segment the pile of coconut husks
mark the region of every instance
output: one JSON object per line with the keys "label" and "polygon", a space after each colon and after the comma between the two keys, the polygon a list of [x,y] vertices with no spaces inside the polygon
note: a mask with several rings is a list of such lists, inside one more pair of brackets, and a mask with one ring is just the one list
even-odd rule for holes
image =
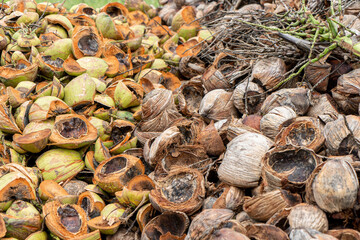
{"label": "pile of coconut husks", "polygon": [[360,158],[360,119],[359,115],[360,91],[360,3],[353,0],[232,0],[211,1],[189,0],[161,0],[161,8],[155,8],[140,0],[126,0],[124,4],[111,2],[99,9],[81,3],[65,10],[63,2],[56,4],[31,0],[11,0],[0,5],[0,44],[1,56],[0,79],[0,239],[36,240],[57,239],[88,240],[108,239],[175,240],[253,240],[360,239],[360,194],[359,190]]}

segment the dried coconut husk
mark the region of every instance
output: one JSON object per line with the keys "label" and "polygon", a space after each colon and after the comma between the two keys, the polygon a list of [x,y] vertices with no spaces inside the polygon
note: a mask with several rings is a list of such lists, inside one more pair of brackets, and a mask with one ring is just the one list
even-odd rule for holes
{"label": "dried coconut husk", "polygon": [[221,228],[223,229],[217,230],[212,234],[210,240],[221,240],[225,239],[240,240],[249,240],[249,238],[245,235],[241,233],[231,229],[225,228]]}
{"label": "dried coconut husk", "polygon": [[178,105],[180,112],[184,114],[189,116],[193,115],[197,115],[198,113],[201,101],[204,95],[204,89],[202,85],[201,80],[196,78],[194,78],[182,84],[178,90],[178,92],[177,99],[179,103]]}
{"label": "dried coconut husk", "polygon": [[84,210],[80,206],[76,205],[62,205],[57,201],[52,201],[47,203],[43,207],[43,212],[46,217],[45,222],[48,229],[55,235],[63,239],[72,239],[87,233],[87,223],[86,214]]}
{"label": "dried coconut husk", "polygon": [[314,203],[323,210],[328,213],[340,212],[344,210],[353,208],[356,201],[359,187],[359,181],[355,171],[351,164],[344,160],[339,159],[335,160],[329,160],[323,163],[316,168],[308,180],[306,186],[306,202],[313,204]]}
{"label": "dried coconut husk", "polygon": [[200,143],[203,145],[205,149],[207,154],[214,156],[218,156],[225,152],[226,150],[225,146],[217,130],[214,125],[214,121],[211,121],[209,125],[201,131],[201,132],[198,138],[199,138]]}
{"label": "dried coconut husk", "polygon": [[260,122],[262,118],[262,116],[255,114],[250,114],[252,115],[243,116],[242,123],[246,126],[250,127],[258,131],[260,131]]}
{"label": "dried coconut husk", "polygon": [[260,178],[261,172],[261,160],[265,154],[273,144],[271,140],[260,134],[248,132],[235,137],[227,146],[227,149],[223,160],[218,170],[218,173],[220,180],[231,185],[246,188],[256,187]]}
{"label": "dried coconut husk", "polygon": [[189,79],[202,74],[205,72],[205,63],[197,57],[195,56],[185,56],[187,57],[182,57],[179,64],[179,68],[181,75]]}
{"label": "dried coconut husk", "polygon": [[336,87],[331,90],[331,94],[337,104],[344,113],[349,114],[357,114],[358,112],[358,108],[360,101],[360,97],[357,95],[348,94],[343,92],[338,91],[338,87]]}
{"label": "dried coconut husk", "polygon": [[155,217],[156,211],[152,206],[151,203],[147,203],[149,204],[146,204],[139,209],[136,216],[136,220],[139,226],[141,232],[143,232],[143,230],[148,222]]}
{"label": "dried coconut husk", "polygon": [[144,147],[144,158],[147,163],[152,167],[155,167],[167,153],[167,148],[172,145],[180,144],[181,140],[181,134],[178,128],[174,126],[167,129],[161,133],[158,137],[151,139],[147,140]]}
{"label": "dried coconut husk", "polygon": [[172,20],[174,16],[177,12],[178,10],[176,6],[175,2],[171,2],[169,3],[164,5],[164,6],[159,12],[159,16],[166,24],[167,25],[171,25],[172,21]]}
{"label": "dried coconut husk", "polygon": [[328,229],[329,225],[328,220],[325,213],[315,205],[311,205],[304,203],[302,203],[292,207],[289,215],[288,216],[289,223],[291,228],[293,229],[302,228],[308,228],[316,230],[322,232],[326,232]]}
{"label": "dried coconut husk", "polygon": [[223,74],[220,69],[217,68],[215,64],[213,64],[207,70],[206,69],[202,75],[202,82],[204,87],[207,91],[211,91],[215,89],[228,89],[232,87],[232,84],[228,81],[228,77]]}
{"label": "dried coconut husk", "polygon": [[315,89],[318,91],[322,91],[323,92],[327,90],[328,83],[331,70],[331,64],[325,62],[323,63],[319,61],[314,63],[308,64],[310,65],[305,68],[305,75],[307,80],[314,86],[316,85]]}
{"label": "dried coconut husk", "polygon": [[189,220],[187,216],[183,213],[178,211],[168,211],[170,212],[165,212],[149,221],[146,225],[142,232],[141,240],[149,240],[158,238],[159,239],[182,239],[189,224]]}
{"label": "dried coconut husk", "polygon": [[199,109],[199,114],[205,118],[211,120],[216,120],[228,119],[232,117],[237,117],[238,115],[237,111],[233,103],[234,97],[233,92],[228,92],[222,89],[216,89],[207,93],[202,100]]}
{"label": "dried coconut husk", "polygon": [[322,146],[325,140],[323,133],[323,126],[319,119],[311,117],[297,117],[288,120],[282,123],[279,128],[280,132],[278,134],[275,139],[276,144],[280,146],[291,145],[298,147],[303,147],[311,149],[317,152]]}
{"label": "dried coconut husk", "polygon": [[234,216],[234,212],[228,209],[207,209],[195,216],[191,223],[185,240],[199,240],[210,239],[211,235],[212,235],[214,230],[218,229],[223,223],[230,219]]}
{"label": "dried coconut husk", "polygon": [[163,177],[167,175],[172,169],[182,167],[186,167],[196,169],[202,172],[206,171],[208,165],[213,161],[206,154],[206,152],[203,147],[204,146],[198,145],[182,145],[180,146],[169,146],[166,151],[167,154],[163,157],[161,161],[159,161],[155,168],[154,175],[155,179]]}
{"label": "dried coconut husk", "polygon": [[275,148],[268,152],[267,152],[262,161],[263,169],[262,168],[263,177],[271,188],[281,188],[293,190],[296,189],[298,190],[304,187],[304,185],[307,181],[315,168],[321,163],[321,161],[314,151],[310,149],[291,146],[283,146]]}
{"label": "dried coconut husk", "polygon": [[55,124],[49,139],[52,145],[58,146],[64,148],[70,149],[74,149],[82,147],[90,144],[94,142],[98,136],[97,130],[84,116],[75,114],[66,114],[57,116],[55,120]]}
{"label": "dried coconut husk", "polygon": [[102,40],[100,36],[96,27],[84,26],[78,26],[73,30],[72,39],[72,43],[73,53],[76,59],[78,59],[87,56],[100,57],[102,53],[101,48],[102,50]]}
{"label": "dried coconut husk", "polygon": [[33,63],[28,62],[27,60],[21,59],[15,64],[17,65],[9,65],[1,66],[0,69],[0,81],[6,85],[4,86],[9,86],[16,87],[19,82],[24,81],[34,81],[37,75],[38,71],[38,65]]}
{"label": "dried coconut husk", "polygon": [[170,211],[180,211],[186,214],[191,215],[201,208],[203,200],[205,196],[205,192],[204,181],[203,175],[198,171],[194,169],[186,168],[177,168],[170,171],[168,176],[160,179],[156,182],[155,189],[151,191],[149,197],[152,204],[154,208],[161,212]]}
{"label": "dried coconut husk", "polygon": [[[257,133],[261,134],[261,132],[254,128],[250,126],[244,125],[242,119],[238,119],[234,118],[224,124],[219,131],[220,135],[222,138],[224,143],[227,143],[232,140],[236,137],[244,133]],[[218,123],[215,123],[215,127],[216,125]]]}
{"label": "dried coconut husk", "polygon": [[140,124],[141,131],[146,132],[161,132],[168,128],[175,120],[180,118],[181,116],[176,110],[176,106],[175,106],[172,92],[170,90],[160,89],[155,89],[145,96],[142,106],[142,121]]}
{"label": "dried coconut husk", "polygon": [[45,129],[37,131],[27,134],[19,135],[21,134],[15,134],[13,135],[13,139],[14,143],[18,145],[21,148],[29,152],[34,153],[38,153],[42,151],[47,145],[49,137],[50,137],[51,131],[50,129]]}
{"label": "dried coconut husk", "polygon": [[309,89],[301,88],[285,88],[274,92],[265,99],[260,110],[263,115],[267,113],[274,108],[280,106],[286,106],[290,107],[299,115],[305,114],[310,106],[310,97],[311,97]]}
{"label": "dried coconut husk", "polygon": [[253,81],[258,82],[260,82],[262,86],[266,89],[270,89],[274,87],[280,82],[284,79],[284,76],[286,72],[286,67],[285,63],[282,59],[275,57],[272,57],[268,58],[262,59],[256,62],[254,66],[252,71],[252,75]]}
{"label": "dried coconut husk", "polygon": [[210,196],[204,201],[204,205],[203,208],[224,209],[229,209],[235,211],[239,210],[240,209],[244,202],[245,192],[242,190],[236,187],[227,185],[228,184],[220,184]]}
{"label": "dried coconut husk", "polygon": [[257,84],[252,82],[246,83],[248,82],[243,82],[238,85],[235,89],[233,94],[234,102],[235,107],[243,114],[253,114],[259,111],[260,108],[262,104],[265,99],[264,90]]}
{"label": "dried coconut husk", "polygon": [[279,132],[281,124],[285,122],[290,119],[294,118],[297,116],[293,109],[287,106],[279,106],[281,107],[276,107],[263,116],[260,122],[260,128],[262,133],[266,136],[272,139],[274,139]]}
{"label": "dried coconut husk", "polygon": [[358,90],[360,69],[356,69],[352,71],[342,75],[338,78],[337,84],[336,88],[332,89],[333,96],[335,100],[343,110],[347,113],[353,113],[357,110],[357,106],[359,102],[359,98],[357,96],[359,92]]}
{"label": "dried coconut husk", "polygon": [[121,154],[112,157],[100,163],[100,165],[96,168],[93,181],[96,184],[104,190],[110,193],[114,193],[121,190],[133,177],[139,175],[144,174],[145,168],[140,159],[136,157],[129,155],[125,154]]}
{"label": "dried coconut husk", "polygon": [[57,115],[71,113],[72,111],[67,104],[58,98],[57,97],[49,96],[44,96],[46,97],[41,97],[36,100],[31,106],[29,112],[29,120],[30,122],[40,120],[45,120],[49,118],[57,116]]}
{"label": "dried coconut husk", "polygon": [[356,230],[352,229],[334,229],[326,232],[326,234],[330,235],[338,239],[353,239],[355,240],[360,239],[360,232]]}
{"label": "dried coconut husk", "polygon": [[298,229],[292,229],[289,235],[290,239],[293,240],[313,239],[316,240],[336,240],[338,239],[330,235],[322,233],[318,231],[313,229],[308,229],[300,228]]}
{"label": "dried coconut husk", "polygon": [[337,155],[343,155],[352,154],[358,157],[358,153],[359,149],[357,144],[360,136],[359,127],[360,121],[360,117],[352,115],[345,116],[339,115],[338,119],[332,122],[328,122],[325,126],[323,131],[325,139],[325,144],[330,154]]}
{"label": "dried coconut husk", "polygon": [[4,103],[0,103],[0,130],[6,133],[21,133],[21,131],[18,126],[17,126],[14,118],[10,111]]}
{"label": "dried coconut husk", "polygon": [[[147,162],[153,167],[159,163],[165,157],[170,153],[174,158],[179,157],[179,151],[186,151],[184,146],[184,150],[175,149],[182,144],[187,145],[198,145],[198,137],[201,131],[204,127],[204,122],[200,119],[196,118],[191,120],[183,119],[175,122],[172,127],[170,127],[163,132],[155,139],[147,141],[144,148],[144,157]],[[205,149],[201,146],[198,146],[198,151],[194,151],[195,155],[202,158],[201,160],[207,157],[205,153]],[[188,148],[190,149],[194,147],[194,146]]]}
{"label": "dried coconut husk", "polygon": [[247,197],[245,199],[243,206],[244,211],[253,219],[259,221],[266,221],[270,219],[275,213],[286,208],[294,206],[301,203],[301,196],[298,194],[293,194],[285,190],[275,190],[270,192],[255,196],[251,198]]}
{"label": "dried coconut husk", "polygon": [[259,240],[268,239],[286,240],[290,240],[287,234],[279,228],[275,226],[267,224],[252,224],[246,227],[247,232],[246,235],[251,239]]}
{"label": "dried coconut husk", "polygon": [[281,229],[286,232],[289,228],[290,226],[287,218],[290,213],[291,209],[292,208],[284,208],[284,209],[279,211],[272,216],[266,223],[277,227]]}
{"label": "dried coconut husk", "polygon": [[312,101],[312,105],[309,109],[307,113],[307,116],[314,117],[316,117],[320,119],[325,123],[335,120],[338,118],[339,112],[337,108],[337,105],[332,97],[328,94],[322,94],[319,96],[313,96]]}

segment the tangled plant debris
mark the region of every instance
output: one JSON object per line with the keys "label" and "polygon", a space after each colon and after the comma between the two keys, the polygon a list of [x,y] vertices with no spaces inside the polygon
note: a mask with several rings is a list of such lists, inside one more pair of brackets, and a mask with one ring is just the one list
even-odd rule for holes
{"label": "tangled plant debris", "polygon": [[11,0],[0,4],[0,64],[0,238],[13,240],[78,239],[204,240],[329,239],[360,239],[359,196],[360,90],[360,3],[354,0],[262,0],[258,1],[236,0],[205,1],[199,0],[160,0],[161,8],[157,9],[140,0],[126,0],[124,4],[112,2],[98,9],[82,3],[65,10],[63,3],[36,2],[32,0]]}

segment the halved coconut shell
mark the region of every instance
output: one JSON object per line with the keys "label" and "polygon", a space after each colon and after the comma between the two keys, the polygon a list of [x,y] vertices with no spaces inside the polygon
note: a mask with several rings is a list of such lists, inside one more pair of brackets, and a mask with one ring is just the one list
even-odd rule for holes
{"label": "halved coconut shell", "polygon": [[0,69],[0,81],[1,81],[6,85],[4,86],[9,86],[16,87],[19,82],[24,81],[34,81],[37,75],[38,71],[38,65],[36,64],[31,63],[26,60],[20,59],[17,63],[16,65],[9,65],[1,66]]}
{"label": "halved coconut shell", "polygon": [[10,111],[6,106],[4,103],[0,103],[0,130],[6,133],[21,133],[21,131],[18,126],[17,126],[14,118]]}
{"label": "halved coconut shell", "polygon": [[110,193],[114,193],[121,190],[132,178],[138,175],[144,174],[145,168],[143,164],[139,158],[130,155],[124,154],[114,156],[104,161],[96,168],[93,181],[101,188],[106,191]]}
{"label": "halved coconut shell", "polygon": [[62,206],[59,201],[52,201],[47,203],[43,207],[43,213],[45,217],[46,215],[45,221],[47,228],[55,235],[63,239],[71,239],[74,237],[80,236],[87,233],[87,223],[86,214],[84,210],[80,206],[76,205],[71,205],[67,204]]}
{"label": "halved coconut shell", "polygon": [[176,52],[180,57],[195,56],[199,54],[202,48],[202,44],[200,41],[200,43],[195,39],[190,39],[184,43],[180,45],[176,48]]}
{"label": "halved coconut shell", "polygon": [[34,200],[36,199],[36,194],[35,189],[33,184],[27,177],[22,174],[18,172],[10,172],[0,177],[0,202],[5,202],[9,201],[13,199]]}
{"label": "halved coconut shell", "polygon": [[70,194],[54,180],[45,180],[40,183],[38,191],[39,193],[40,198],[45,201],[49,199],[52,199],[57,196],[65,196]]}
{"label": "halved coconut shell", "polygon": [[128,10],[125,6],[118,2],[113,2],[105,5],[105,6],[101,8],[100,12],[104,12],[111,16],[111,17],[126,16],[127,16],[128,12]]}
{"label": "halved coconut shell", "polygon": [[93,218],[88,221],[88,227],[92,230],[98,230],[103,234],[108,235],[112,235],[116,233],[118,229],[122,222],[120,221],[111,222],[106,220],[104,220],[102,216],[98,216],[98,217]]}
{"label": "halved coconut shell", "polygon": [[158,216],[154,218],[146,224],[145,228],[143,229],[141,239],[148,240],[157,238],[162,239],[167,233],[173,236],[164,239],[182,239],[183,236],[189,224],[189,220],[185,213],[174,211],[168,211],[170,212],[165,212]]}
{"label": "halved coconut shell", "polygon": [[76,26],[73,32],[72,41],[72,46],[74,55],[76,59],[78,59],[87,56],[100,57],[102,53],[101,48],[102,50],[102,40],[100,36],[96,27],[84,26]]}
{"label": "halved coconut shell", "polygon": [[127,17],[127,20],[130,26],[139,25],[147,25],[149,21],[149,17],[144,13],[140,11],[131,11],[133,12],[129,12],[126,17]]}
{"label": "halved coconut shell", "polygon": [[51,135],[49,139],[52,145],[58,146],[64,148],[70,149],[74,149],[82,147],[88,145],[92,143],[97,139],[98,135],[97,130],[84,116],[75,114],[66,114],[64,115],[60,115],[56,117],[55,121],[55,125],[52,131]]}
{"label": "halved coconut shell", "polygon": [[155,217],[156,211],[152,206],[151,203],[148,203],[140,208],[137,213],[136,218],[136,220],[139,226],[141,232],[143,232],[143,230],[148,222],[154,217]]}
{"label": "halved coconut shell", "polygon": [[35,63],[38,64],[40,73],[46,77],[51,78],[55,76],[58,78],[60,78],[62,77],[64,73],[63,64],[64,60],[60,58],[56,58],[56,60],[52,60],[51,57],[52,56],[45,56],[41,54],[38,54],[34,60]]}
{"label": "halved coconut shell", "polygon": [[214,230],[218,228],[222,224],[229,220],[233,217],[235,213],[232,211],[228,209],[207,209],[202,211],[202,212],[195,216],[191,223],[186,237],[195,240],[210,239],[210,237],[213,233]]}
{"label": "halved coconut shell", "polygon": [[135,144],[130,144],[130,141],[134,141],[133,138],[133,133],[135,128],[134,124],[128,121],[124,120],[114,120],[109,127],[111,130],[110,134],[112,139],[114,143],[114,145],[109,149],[111,154],[117,154],[121,153],[127,149],[129,148],[136,147],[136,141]]}
{"label": "halved coconut shell", "polygon": [[93,218],[99,216],[101,212],[105,206],[105,203],[98,194],[89,191],[85,191],[79,195],[78,202],[77,204],[81,206],[86,212],[89,218]]}
{"label": "halved coconut shell", "polygon": [[3,218],[1,214],[0,216],[0,238],[1,238],[5,237],[6,233],[7,229],[6,231],[6,226]]}
{"label": "halved coconut shell", "polygon": [[252,224],[246,227],[247,232],[246,235],[251,239],[257,240],[270,239],[285,240],[289,240],[289,238],[287,234],[279,228],[275,226],[267,224]]}
{"label": "halved coconut shell", "polygon": [[51,131],[50,129],[43,129],[45,130],[41,130],[27,134],[22,135],[18,134],[13,135],[13,140],[18,146],[27,151],[33,153],[37,153],[42,151],[47,145],[49,137],[50,137]]}
{"label": "halved coconut shell", "polygon": [[50,96],[44,96],[46,97],[41,97],[39,98],[34,102],[30,108],[29,113],[29,120],[30,122],[40,120],[45,120],[49,118],[54,117],[60,114],[64,114],[71,113],[72,111],[67,104],[63,101],[56,97]]}
{"label": "halved coconut shell", "polygon": [[79,76],[87,71],[86,69],[80,66],[80,64],[72,57],[70,56],[64,61],[63,66],[63,67],[66,73],[72,76]]}
{"label": "halved coconut shell", "polygon": [[321,159],[311,149],[288,146],[289,147],[283,147],[275,148],[268,152],[267,152],[262,161],[263,167],[263,176],[267,183],[271,187],[278,187],[292,190],[295,189],[302,189],[315,168],[321,163]]}
{"label": "halved coconut shell", "polygon": [[186,168],[180,168],[170,171],[169,175],[162,179],[159,179],[156,185],[155,189],[150,192],[150,200],[154,208],[162,212],[167,211],[180,211],[190,215],[197,211],[197,210],[201,208],[205,195],[204,179],[202,174],[198,171],[194,169]]}
{"label": "halved coconut shell", "polygon": [[243,208],[246,213],[253,219],[259,221],[266,221],[270,219],[275,213],[289,207],[291,207],[301,203],[301,196],[298,194],[293,194],[285,190],[273,190],[275,191],[268,192],[260,195],[254,196],[251,198],[247,198],[244,202]]}
{"label": "halved coconut shell", "polygon": [[134,208],[138,206],[141,203],[146,203],[148,200],[150,191],[155,188],[155,185],[151,179],[146,175],[139,175],[131,179],[128,184],[124,187],[122,191],[118,192],[115,193],[116,196],[119,202],[124,206],[130,206]]}
{"label": "halved coconut shell", "polygon": [[323,126],[319,119],[311,117],[298,117],[287,120],[279,126],[280,131],[275,139],[275,143],[279,145],[291,145],[299,147],[305,147],[311,149],[315,151],[319,150],[322,146],[325,140],[322,130],[323,130]]}

